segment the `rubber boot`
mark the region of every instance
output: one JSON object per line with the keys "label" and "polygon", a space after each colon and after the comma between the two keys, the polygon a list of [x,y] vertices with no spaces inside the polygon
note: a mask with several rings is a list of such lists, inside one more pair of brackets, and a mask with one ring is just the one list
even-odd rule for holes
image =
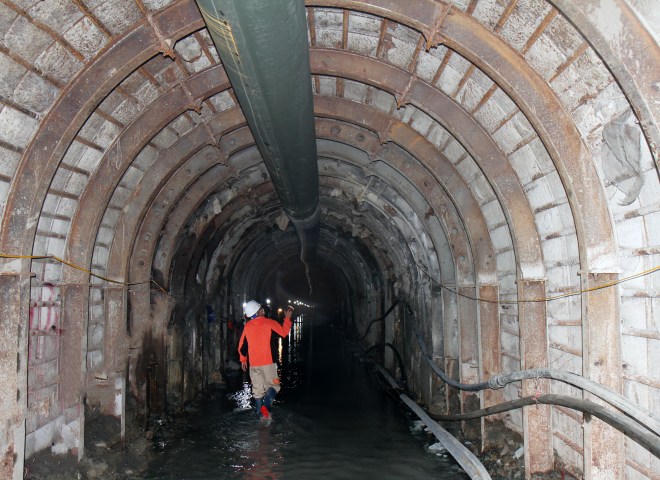
{"label": "rubber boot", "polygon": [[270,415],[269,413],[269,409],[266,407],[266,403],[268,398],[268,392],[265,397],[257,399],[255,399],[256,405],[256,407],[259,413],[259,417],[261,418],[262,417],[268,419]]}
{"label": "rubber boot", "polygon": [[255,406],[258,417],[261,418],[263,410],[266,407],[263,407],[264,399],[262,398],[255,398]]}
{"label": "rubber boot", "polygon": [[270,413],[271,406],[273,402],[277,392],[274,388],[270,387],[266,393],[263,404]]}

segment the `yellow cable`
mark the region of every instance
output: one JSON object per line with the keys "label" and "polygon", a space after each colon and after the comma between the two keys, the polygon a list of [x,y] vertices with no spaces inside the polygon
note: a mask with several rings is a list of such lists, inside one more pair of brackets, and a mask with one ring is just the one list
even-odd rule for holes
{"label": "yellow cable", "polygon": [[168,293],[163,287],[158,284],[155,280],[151,279],[151,282],[155,284],[162,292],[169,296],[173,297],[177,297],[182,298],[186,296],[182,295],[176,295]]}
{"label": "yellow cable", "polygon": [[[434,280],[428,272],[419,265],[415,264],[410,267],[416,266],[435,283],[441,287],[459,296],[469,299],[486,303],[505,304],[534,303],[545,302],[582,294],[617,285],[621,283],[647,275],[660,270],[660,266],[620,279],[601,285],[583,290],[565,293],[555,296],[535,299],[519,300],[491,300],[483,299],[461,293]],[[37,259],[53,259],[73,268],[86,272],[95,277],[106,281],[129,286],[149,283],[153,283],[159,289],[169,296],[178,297],[184,296],[170,294],[154,280],[130,283],[113,280],[96,274],[88,270],[65,261],[53,255],[33,256],[24,256],[0,254],[0,258]]]}
{"label": "yellow cable", "polygon": [[483,299],[460,293],[455,290],[440,283],[435,282],[441,287],[459,296],[473,300],[487,303],[504,304],[535,303],[545,302],[582,294],[613,286],[660,270],[660,266],[620,279],[601,285],[578,291],[564,293],[556,296],[535,299],[519,300],[493,300]]}
{"label": "yellow cable", "polygon": [[153,283],[168,296],[183,297],[179,295],[173,295],[164,290],[158,283],[153,280],[154,279],[140,282],[125,282],[113,280],[99,275],[81,267],[75,265],[53,255],[31,256],[8,255],[0,254],[0,258],[34,259],[53,259],[73,268],[87,273],[102,280],[118,284],[130,286],[135,285],[139,285]]}

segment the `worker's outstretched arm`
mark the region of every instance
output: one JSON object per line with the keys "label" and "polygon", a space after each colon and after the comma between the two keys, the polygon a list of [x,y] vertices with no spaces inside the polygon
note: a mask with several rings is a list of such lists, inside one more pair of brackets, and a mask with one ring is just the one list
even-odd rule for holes
{"label": "worker's outstretched arm", "polygon": [[283,325],[279,325],[279,323],[273,320],[271,329],[281,336],[284,337],[288,335],[292,325],[291,317],[293,312],[293,307],[288,307],[285,313]]}

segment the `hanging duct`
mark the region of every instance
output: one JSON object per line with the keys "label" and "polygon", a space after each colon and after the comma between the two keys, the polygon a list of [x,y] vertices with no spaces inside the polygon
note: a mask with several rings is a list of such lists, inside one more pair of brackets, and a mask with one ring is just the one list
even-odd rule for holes
{"label": "hanging duct", "polygon": [[301,243],[301,259],[306,263],[314,255],[318,236],[318,224],[320,213],[316,137],[304,0],[196,0],[247,121],[286,213],[292,221]]}

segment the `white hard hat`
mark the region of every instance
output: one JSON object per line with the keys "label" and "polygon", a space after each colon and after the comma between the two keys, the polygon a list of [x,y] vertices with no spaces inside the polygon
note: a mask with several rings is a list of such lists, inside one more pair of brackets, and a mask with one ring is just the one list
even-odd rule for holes
{"label": "white hard hat", "polygon": [[254,300],[251,300],[245,304],[244,308],[244,312],[247,317],[250,318],[258,312],[261,307],[261,304]]}

